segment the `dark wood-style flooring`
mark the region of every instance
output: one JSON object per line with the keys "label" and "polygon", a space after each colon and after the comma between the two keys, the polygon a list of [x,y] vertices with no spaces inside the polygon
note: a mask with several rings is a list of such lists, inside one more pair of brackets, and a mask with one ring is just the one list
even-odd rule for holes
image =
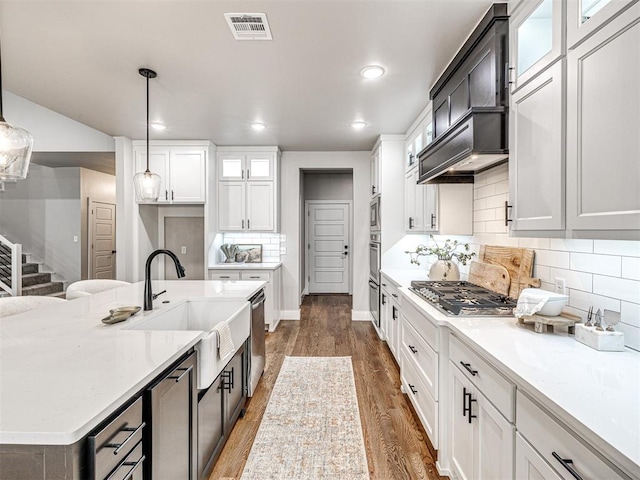
{"label": "dark wood-style flooring", "polygon": [[406,396],[400,392],[399,369],[385,343],[379,340],[371,322],[351,322],[351,297],[346,295],[315,295],[306,297],[302,306],[300,321],[281,321],[275,332],[267,335],[266,344],[267,360],[264,374],[253,397],[248,404],[245,417],[238,420],[212,472],[211,480],[236,479],[240,477],[273,387],[285,356],[352,356],[356,387],[370,475],[370,479],[383,480],[425,479],[434,480],[447,478],[438,476],[433,449]]}

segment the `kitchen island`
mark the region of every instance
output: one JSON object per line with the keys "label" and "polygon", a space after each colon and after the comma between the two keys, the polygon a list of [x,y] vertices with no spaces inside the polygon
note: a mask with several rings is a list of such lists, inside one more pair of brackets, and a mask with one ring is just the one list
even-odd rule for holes
{"label": "kitchen island", "polygon": [[131,328],[141,323],[148,322],[180,304],[205,299],[216,302],[245,301],[265,286],[263,281],[224,282],[218,281],[153,281],[154,292],[167,291],[154,302],[154,310],[140,312],[126,321],[112,325],[105,325],[101,321],[113,308],[131,305],[142,305],[144,286],[142,282],[67,302],[45,309],[39,309],[4,318],[0,324],[0,453],[0,473],[6,466],[6,453],[12,445],[69,446],[79,442],[96,427],[186,353],[193,349],[206,332],[194,330],[137,330]]}

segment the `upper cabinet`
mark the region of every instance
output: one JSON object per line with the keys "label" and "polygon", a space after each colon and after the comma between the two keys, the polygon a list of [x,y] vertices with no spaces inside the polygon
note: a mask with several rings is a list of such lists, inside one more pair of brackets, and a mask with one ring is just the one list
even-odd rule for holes
{"label": "upper cabinet", "polygon": [[256,152],[246,153],[236,152],[230,153],[218,153],[218,181],[225,181],[250,180],[258,181],[269,180],[274,180],[274,173],[276,154],[275,152]]}
{"label": "upper cabinet", "polygon": [[[206,170],[208,146],[199,142],[193,145],[183,142],[175,145],[171,145],[164,142],[150,143],[149,154],[149,169],[161,177],[160,195],[156,203],[206,203]],[[136,172],[144,172],[146,168],[146,142],[134,142],[133,151],[134,155]]]}
{"label": "upper cabinet", "polygon": [[279,162],[279,151],[277,147],[219,147],[217,155],[218,165],[218,187],[217,192],[218,230],[222,232],[239,231],[278,232],[279,210],[278,170]]}
{"label": "upper cabinet", "polygon": [[510,19],[510,81],[513,93],[542,71],[551,65],[565,53],[563,32],[564,16],[563,0],[524,0],[513,8],[513,13]]}
{"label": "upper cabinet", "polygon": [[636,2],[638,0],[567,0],[567,40],[568,48],[572,49],[597,31]]}
{"label": "upper cabinet", "polygon": [[617,231],[606,237],[621,239],[640,239],[640,191],[637,186],[640,174],[640,3],[636,3],[572,50],[568,50],[567,129],[567,226],[574,231],[574,236],[591,237],[594,231]]}
{"label": "upper cabinet", "polygon": [[381,193],[380,182],[380,175],[381,163],[380,165],[381,157],[381,147],[379,147],[374,149],[371,158],[371,196],[373,197]]}

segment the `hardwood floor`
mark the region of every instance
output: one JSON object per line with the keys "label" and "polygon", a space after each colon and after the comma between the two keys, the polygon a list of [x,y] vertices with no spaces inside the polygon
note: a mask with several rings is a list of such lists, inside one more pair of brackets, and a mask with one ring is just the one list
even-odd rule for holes
{"label": "hardwood floor", "polygon": [[375,480],[398,479],[447,479],[437,474],[434,451],[406,396],[400,392],[399,369],[385,343],[379,340],[371,322],[351,322],[351,297],[346,295],[315,295],[306,297],[301,309],[301,321],[281,321],[274,333],[267,334],[266,344],[267,358],[264,375],[247,407],[246,417],[238,420],[209,479],[223,480],[240,478],[263,413],[285,356],[352,356],[354,374],[370,475]]}

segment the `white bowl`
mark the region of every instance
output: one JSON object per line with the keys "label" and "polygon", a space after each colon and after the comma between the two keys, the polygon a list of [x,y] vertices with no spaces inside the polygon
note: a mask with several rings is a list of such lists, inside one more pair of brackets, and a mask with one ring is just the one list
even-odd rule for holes
{"label": "white bowl", "polygon": [[547,297],[545,305],[536,313],[547,316],[556,316],[560,314],[563,308],[567,305],[569,297],[566,295],[535,288],[527,288],[521,291],[521,295],[525,294],[529,296],[539,296],[540,298]]}

